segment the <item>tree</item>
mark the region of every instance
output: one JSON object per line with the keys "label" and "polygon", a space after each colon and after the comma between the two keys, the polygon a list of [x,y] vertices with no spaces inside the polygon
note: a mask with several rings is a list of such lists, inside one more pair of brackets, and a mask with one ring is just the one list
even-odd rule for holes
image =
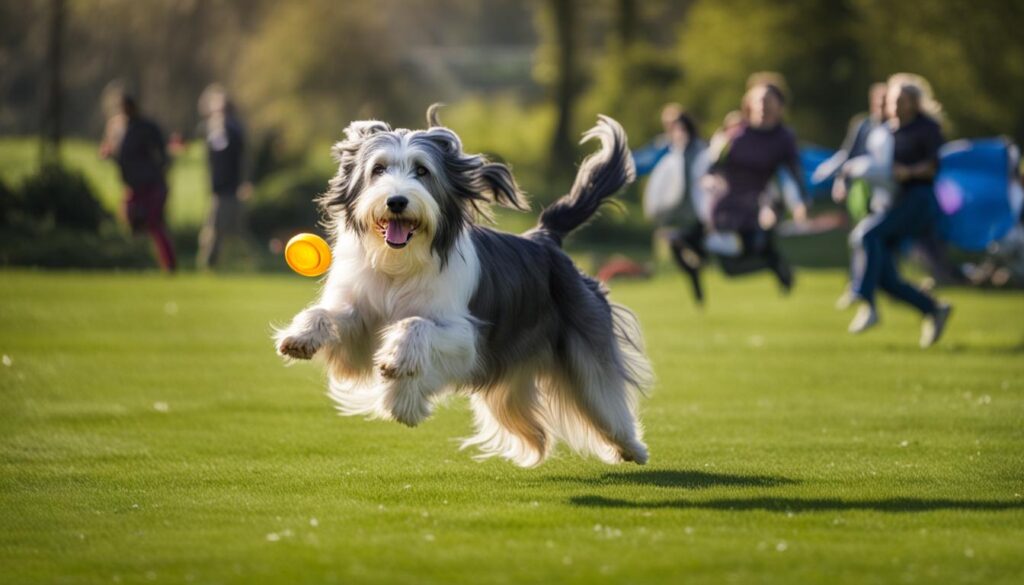
{"label": "tree", "polygon": [[556,63],[556,76],[554,88],[554,99],[556,110],[556,121],[551,140],[551,171],[557,173],[570,168],[575,157],[575,142],[571,137],[571,130],[575,100],[579,91],[579,77],[577,71],[577,17],[575,0],[550,0],[554,38],[557,52]]}
{"label": "tree", "polygon": [[47,51],[45,85],[43,92],[44,97],[43,101],[44,105],[41,115],[40,160],[42,166],[57,166],[60,161],[60,145],[63,133],[62,107],[63,103],[63,58],[66,16],[66,7],[65,0],[50,0],[47,33]]}

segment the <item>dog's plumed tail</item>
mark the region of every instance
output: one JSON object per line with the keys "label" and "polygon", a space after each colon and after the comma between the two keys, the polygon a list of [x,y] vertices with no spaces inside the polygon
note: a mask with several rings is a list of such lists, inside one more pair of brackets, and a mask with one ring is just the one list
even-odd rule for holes
{"label": "dog's plumed tail", "polygon": [[607,116],[599,115],[598,123],[584,134],[580,144],[596,139],[602,144],[600,150],[584,159],[569,193],[558,200],[542,212],[534,232],[548,237],[560,246],[564,237],[591,219],[602,203],[636,179],[636,173],[632,157],[629,151],[625,132],[619,123]]}

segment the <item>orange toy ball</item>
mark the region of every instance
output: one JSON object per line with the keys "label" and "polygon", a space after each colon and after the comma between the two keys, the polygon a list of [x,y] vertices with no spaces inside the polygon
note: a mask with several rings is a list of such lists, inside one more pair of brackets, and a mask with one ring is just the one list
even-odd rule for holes
{"label": "orange toy ball", "polygon": [[314,277],[322,275],[329,269],[332,257],[330,248],[326,241],[317,235],[309,233],[301,233],[290,239],[285,247],[284,254],[287,263],[292,270],[301,275],[309,277]]}

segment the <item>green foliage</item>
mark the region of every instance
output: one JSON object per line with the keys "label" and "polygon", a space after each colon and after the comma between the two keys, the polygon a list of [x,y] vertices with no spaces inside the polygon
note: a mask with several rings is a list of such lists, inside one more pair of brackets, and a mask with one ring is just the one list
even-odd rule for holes
{"label": "green foliage", "polygon": [[1024,20],[1024,5],[1008,0],[972,4],[953,2],[894,3],[877,0],[793,0],[700,0],[694,4],[680,28],[677,50],[684,76],[677,89],[682,101],[714,127],[728,110],[737,109],[747,76],[754,71],[772,70],[784,73],[792,92],[789,117],[802,139],[829,145],[838,144],[850,114],[867,109],[867,86],[901,70],[922,74],[931,81],[956,136],[1014,135],[1018,141],[1024,140],[1024,112],[1018,106],[1024,99],[1024,41],[1017,24]]}
{"label": "green foliage", "polygon": [[312,0],[303,3],[285,2],[272,4],[257,33],[249,38],[235,75],[238,97],[246,112],[261,125],[278,131],[289,149],[298,149],[314,138],[337,139],[349,121],[374,117],[387,117],[393,121],[396,114],[407,113],[415,92],[423,92],[426,80],[416,79],[416,71],[405,66],[399,55],[400,42],[389,33],[390,22],[386,12],[366,3],[337,2],[333,0]]}
{"label": "green foliage", "polygon": [[680,29],[677,51],[683,71],[682,83],[677,88],[684,104],[699,115],[708,133],[718,126],[727,112],[738,109],[748,75],[758,71],[778,71],[785,75],[790,89],[789,117],[802,138],[827,144],[839,143],[846,128],[845,122],[852,113],[866,109],[868,78],[857,66],[857,49],[848,32],[851,14],[844,4],[825,0],[769,1],[747,0],[700,1],[694,5]]}
{"label": "green foliage", "polygon": [[632,147],[639,147],[661,132],[660,112],[664,104],[680,100],[679,94],[674,89],[681,76],[681,67],[673,53],[647,43],[633,43],[623,50],[621,42],[613,40],[596,66],[594,83],[583,98],[578,109],[577,126],[583,128],[592,126],[595,113],[603,113],[611,116],[620,122],[627,131]]}
{"label": "green foliage", "polygon": [[25,212],[35,223],[48,228],[97,233],[104,222],[111,219],[91,190],[83,175],[57,166],[49,166],[43,168],[38,174],[28,177],[21,186],[21,194],[19,198]]}
{"label": "green foliage", "polygon": [[937,98],[945,107],[945,114],[954,133],[961,136],[1013,135],[1019,143],[1024,141],[1024,111],[1019,105],[1024,102],[1024,35],[1020,35],[1020,23],[1024,21],[1024,4],[1010,0],[1002,0],[978,3],[948,2],[895,3],[878,0],[851,0],[859,14],[854,31],[856,40],[865,52],[867,65],[876,77],[881,78],[900,71],[916,72],[926,77],[932,84]]}
{"label": "green foliage", "polygon": [[607,466],[564,451],[538,469],[522,470],[500,461],[477,462],[452,439],[469,434],[472,422],[466,401],[455,398],[418,428],[337,416],[326,396],[322,363],[284,367],[271,348],[268,323],[283,323],[313,298],[319,283],[296,276],[255,277],[2,273],[0,284],[0,398],[4,406],[0,437],[0,561],[8,583],[444,583],[715,584],[1018,583],[1024,570],[1024,503],[1020,483],[1024,373],[1020,295],[946,291],[957,307],[947,338],[926,353],[916,348],[917,317],[908,310],[884,303],[884,326],[863,337],[845,334],[847,315],[831,308],[847,276],[839,270],[805,272],[790,298],[781,298],[768,275],[728,281],[712,274],[706,310],[693,310],[680,276],[673,272],[653,281],[612,283],[613,298],[637,311],[659,382],[641,407],[652,458],[648,466]]}
{"label": "green foliage", "polygon": [[286,238],[296,233],[319,230],[319,213],[313,200],[327,189],[327,182],[331,176],[307,167],[299,167],[294,169],[282,171],[271,176],[259,184],[254,198],[247,203],[250,228],[259,241],[267,241],[272,238]]}
{"label": "green foliage", "polygon": [[546,176],[548,147],[555,117],[554,107],[546,103],[530,105],[523,103],[512,96],[473,96],[440,110],[441,122],[458,133],[467,152],[481,152],[510,166],[519,184],[538,204],[551,202],[561,190],[567,190],[568,185],[560,186],[549,183]]}

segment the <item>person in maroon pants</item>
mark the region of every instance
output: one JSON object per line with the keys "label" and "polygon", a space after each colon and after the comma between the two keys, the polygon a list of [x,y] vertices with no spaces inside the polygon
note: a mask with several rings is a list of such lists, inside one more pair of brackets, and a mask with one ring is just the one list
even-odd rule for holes
{"label": "person in maroon pants", "polygon": [[156,123],[140,115],[135,98],[123,93],[118,100],[118,112],[108,120],[104,138],[100,148],[100,156],[112,158],[118,165],[125,188],[124,215],[133,233],[148,232],[156,247],[159,264],[165,272],[174,272],[176,268],[176,258],[165,220],[165,210],[168,194],[166,176],[169,160],[162,131]]}

